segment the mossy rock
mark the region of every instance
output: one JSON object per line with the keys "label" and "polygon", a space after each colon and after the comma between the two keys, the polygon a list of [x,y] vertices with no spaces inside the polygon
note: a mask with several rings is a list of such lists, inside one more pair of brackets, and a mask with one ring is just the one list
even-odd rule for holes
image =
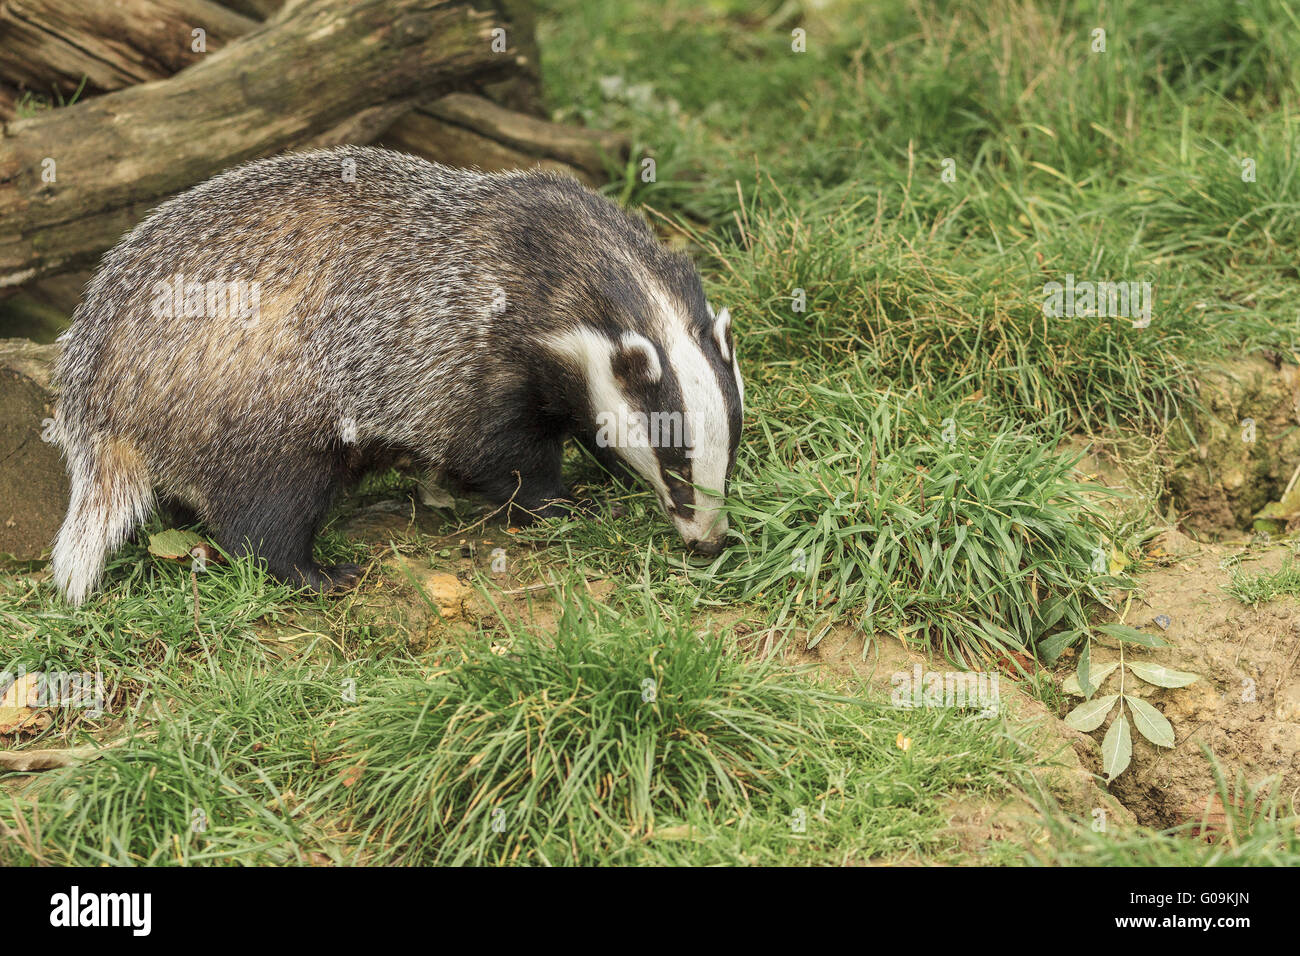
{"label": "mossy rock", "polygon": [[49,439],[55,404],[50,387],[50,373],[58,351],[58,345],[41,345],[25,339],[0,339],[0,557],[25,561],[38,560],[46,554],[67,509],[69,487],[59,448]]}
{"label": "mossy rock", "polygon": [[1176,424],[1168,436],[1174,459],[1168,485],[1174,506],[1187,515],[1187,523],[1198,530],[1212,532],[1251,528],[1256,515],[1269,504],[1280,499],[1300,460],[1300,369],[1289,363],[1276,364],[1259,355],[1235,360],[1200,374],[1197,389],[1202,407],[1184,410],[1192,436]]}

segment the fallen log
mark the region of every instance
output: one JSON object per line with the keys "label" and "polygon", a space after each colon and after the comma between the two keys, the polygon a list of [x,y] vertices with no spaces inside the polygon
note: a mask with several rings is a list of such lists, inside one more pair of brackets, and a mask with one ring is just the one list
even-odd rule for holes
{"label": "fallen log", "polygon": [[368,111],[411,107],[418,101],[506,76],[521,68],[520,55],[509,45],[494,47],[493,28],[511,29],[496,17],[457,0],[429,6],[427,0],[308,0],[285,8],[261,28],[167,79],[135,86],[26,119],[6,122],[0,142],[0,287],[24,283],[40,275],[88,265],[132,226],[142,213],[165,198],[229,166],[309,142]]}
{"label": "fallen log", "polygon": [[[0,89],[30,89],[45,97],[93,96],[172,75],[260,26],[281,8],[283,0],[225,0],[115,0],[112,5],[75,0],[0,0]],[[494,0],[511,47],[523,57],[512,74],[498,81],[481,84],[488,98],[517,111],[542,116],[539,62],[532,0]],[[0,98],[0,119],[13,118],[13,104]]]}
{"label": "fallen log", "polygon": [[539,166],[567,171],[591,185],[606,181],[605,170],[610,164],[623,165],[630,147],[627,138],[619,134],[556,124],[505,108],[485,98],[465,93],[453,93],[406,113],[379,137],[378,143],[452,166],[475,166],[488,171]]}
{"label": "fallen log", "polygon": [[218,0],[222,5],[251,18],[262,20],[268,19],[284,6],[284,0]]}
{"label": "fallen log", "polygon": [[80,90],[84,96],[107,92],[172,75],[259,26],[259,22],[210,0],[116,0],[113,4],[89,3],[84,0],[0,0],[0,82],[17,88],[70,98]]}
{"label": "fallen log", "polygon": [[[504,79],[483,85],[482,92],[491,100],[516,111],[538,116],[543,116],[540,70],[540,57],[535,34],[535,17],[534,0],[490,0],[505,20],[512,25],[511,45],[525,58],[518,72]],[[221,4],[248,17],[258,20],[266,20],[283,6],[284,0],[216,0]]]}

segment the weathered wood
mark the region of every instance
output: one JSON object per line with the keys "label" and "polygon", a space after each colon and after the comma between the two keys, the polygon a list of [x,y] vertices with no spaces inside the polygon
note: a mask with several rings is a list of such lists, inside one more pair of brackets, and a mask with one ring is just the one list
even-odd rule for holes
{"label": "weathered wood", "polygon": [[[106,92],[172,75],[259,26],[258,21],[209,0],[113,0],[112,4],[82,0],[0,0],[0,82],[48,96],[70,97],[85,83],[83,95]],[[204,31],[199,44],[193,34],[195,29]]]}
{"label": "weathered wood", "polygon": [[588,184],[593,182],[591,175],[556,160],[520,152],[474,130],[443,122],[427,113],[411,111],[380,138],[379,144],[450,166],[477,168],[488,172],[537,166],[573,174]]}
{"label": "weathered wood", "polygon": [[542,99],[541,56],[536,36],[536,0],[493,0],[502,20],[510,24],[509,37],[512,46],[517,48],[523,59],[519,71],[501,80],[482,84],[481,91],[487,98],[511,110],[541,117],[546,115]]}
{"label": "weathered wood", "polygon": [[21,291],[36,304],[45,309],[62,314],[66,319],[80,301],[85,287],[93,274],[90,270],[77,270],[75,271],[47,276],[37,281],[23,286]]}
{"label": "weathered wood", "polygon": [[218,0],[222,5],[253,19],[264,20],[268,19],[284,6],[284,0]]}
{"label": "weathered wood", "polygon": [[[481,92],[490,99],[513,110],[537,116],[543,115],[539,52],[536,40],[534,0],[484,0],[484,4],[491,3],[499,14],[502,22],[510,24],[509,44],[525,58],[520,70],[506,78],[492,83],[482,84]],[[244,15],[259,20],[267,19],[284,4],[284,0],[217,0],[223,5]]]}
{"label": "weathered wood", "polygon": [[491,29],[504,24],[461,0],[306,0],[288,6],[261,28],[164,81],[141,84],[35,117],[8,122],[0,145],[0,287],[25,282],[39,275],[89,264],[160,200],[234,164],[313,141],[364,111],[406,104],[507,75],[521,66],[517,51],[493,52]]}
{"label": "weathered wood", "polygon": [[487,170],[523,168],[535,165],[569,171],[590,184],[606,181],[605,170],[608,163],[622,164],[630,148],[626,137],[618,134],[556,124],[505,108],[481,96],[455,92],[409,112],[385,131],[378,142],[449,165],[474,166]]}

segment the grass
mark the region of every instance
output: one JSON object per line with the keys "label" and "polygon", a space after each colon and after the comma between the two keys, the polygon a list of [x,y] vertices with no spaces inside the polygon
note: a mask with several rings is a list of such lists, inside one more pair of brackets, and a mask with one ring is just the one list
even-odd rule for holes
{"label": "grass", "polygon": [[[1081,634],[1088,624],[1085,608],[1093,597],[1122,582],[1094,569],[1094,553],[1105,544],[1103,523],[1084,486],[1071,478],[1072,463],[1025,432],[982,420],[981,412],[944,395],[932,404],[923,396],[857,392],[842,386],[808,388],[796,399],[788,390],[774,401],[783,409],[764,420],[764,441],[747,460],[754,470],[742,472],[732,513],[748,539],[717,568],[718,583],[751,600],[773,593],[783,613],[799,606],[809,615],[847,616],[862,631],[904,635],[919,646],[941,648],[950,659],[971,666],[1011,650],[1034,653],[1041,639],[1067,629]],[[1056,639],[1057,649],[1073,641]]]}
{"label": "grass", "polygon": [[[572,863],[831,864],[877,861],[1106,863],[1296,862],[1294,831],[1281,804],[1233,820],[1230,844],[1139,828],[1102,835],[1038,795],[1046,841],[1018,838],[971,853],[948,822],[957,803],[1015,800],[1037,761],[1015,722],[946,709],[899,710],[876,690],[757,657],[737,621],[805,649],[834,625],[976,666],[1020,654],[1051,661],[1131,585],[1118,570],[1167,505],[1157,464],[1140,500],[1123,512],[1086,489],[1066,445],[1076,435],[1159,462],[1169,432],[1187,432],[1199,371],[1229,355],[1258,350],[1291,362],[1300,344],[1293,251],[1300,242],[1297,10],[1275,0],[1116,0],[1065,5],[1025,0],[885,0],[873,4],[719,0],[541,0],[539,35],[549,105],[557,118],[628,132],[634,156],[606,188],[699,261],[712,302],[732,309],[749,407],[730,509],[735,546],[714,560],[688,558],[643,488],[614,489],[599,519],[556,521],[507,537],[512,582],[555,581],[554,617],[520,615],[485,570],[478,581],[503,604],[473,625],[438,623],[431,643],[381,606],[410,582],[382,566],[359,595],[336,603],[279,586],[247,560],[214,566],[197,578],[131,544],[112,560],[104,594],[82,609],[64,608],[41,573],[0,574],[0,664],[104,673],[112,694],[102,717],[64,707],[25,749],[112,743],[99,758],[32,777],[0,776],[0,862],[90,864]],[[402,556],[447,571],[478,515],[459,504],[437,538],[405,526],[372,546],[335,527],[318,544],[328,562]],[[1122,315],[1046,316],[1044,285],[1065,278],[1152,283],[1155,309],[1147,328]],[[1291,565],[1272,575],[1234,576],[1229,591],[1249,604],[1300,591]],[[409,475],[373,477],[360,495],[392,498],[412,491]],[[580,595],[593,580],[613,583],[600,605]],[[1039,671],[1031,693],[1051,702],[1060,696]],[[579,484],[595,483],[594,465],[572,461]],[[655,158],[655,181],[640,178],[644,157]]]}
{"label": "grass", "polygon": [[132,698],[133,708],[114,708],[128,716],[108,733],[114,746],[86,763],[47,772],[0,800],[0,831],[11,837],[0,862],[95,865],[293,864],[324,860],[343,861],[343,854],[319,828],[306,797],[322,777],[324,719],[342,707],[341,678],[330,677],[328,669],[266,661],[252,647],[234,651],[207,647],[193,668],[151,667],[147,683]]}
{"label": "grass", "polygon": [[1287,562],[1275,572],[1264,571],[1251,574],[1238,567],[1234,569],[1230,583],[1224,589],[1244,604],[1255,605],[1274,600],[1283,596],[1300,597],[1300,567],[1293,560]]}
{"label": "grass", "polygon": [[[787,375],[792,368],[836,366],[858,358],[873,369],[875,382],[941,391],[956,388],[993,403],[1005,416],[1038,428],[1043,434],[1120,427],[1155,432],[1193,398],[1196,362],[1221,355],[1228,339],[1276,342],[1273,324],[1220,304],[1156,255],[1145,256],[1131,249],[1132,239],[1088,214],[1052,226],[1012,247],[954,235],[948,223],[915,220],[914,197],[927,186],[901,184],[894,199],[877,202],[850,183],[800,203],[783,196],[774,184],[763,183],[748,200],[743,230],[735,237],[714,242],[710,250],[726,265],[713,295],[746,317],[749,353],[766,375]],[[1128,316],[1048,317],[1043,311],[1045,285],[1076,273],[1080,279],[1151,282],[1159,320],[1142,329]]]}
{"label": "grass", "polygon": [[[633,129],[646,152],[663,153],[656,183],[639,185],[633,194],[679,224],[713,265],[714,298],[742,317],[749,375],[785,375],[864,353],[878,366],[880,382],[927,387],[958,381],[997,400],[1008,414],[1050,430],[1123,425],[1156,431],[1190,401],[1196,364],[1243,347],[1295,348],[1300,324],[1284,297],[1294,274],[1286,254],[1297,217],[1296,127],[1277,103],[1294,97],[1292,12],[1283,4],[1081,4],[1068,11],[1032,2],[835,5],[797,17],[811,38],[807,54],[790,52],[787,27],[729,6],[670,5],[661,16],[624,21],[616,50],[607,30],[626,3],[585,3],[581,19],[557,2],[543,41],[553,102],[597,124]],[[1043,285],[1067,275],[1154,284],[1155,320],[1142,330],[1125,318],[1044,319]],[[1108,23],[1107,52],[1090,51],[1090,31]],[[635,103],[610,90],[608,78],[644,92]],[[1213,23],[1229,40],[1210,40],[1190,23]],[[653,30],[661,58],[639,56],[648,35]],[[1241,158],[1255,160],[1255,181],[1243,182]],[[719,57],[748,64],[746,70],[718,70]],[[742,38],[727,10],[751,27]],[[804,290],[803,312],[793,309],[796,290]],[[948,159],[956,178],[942,177]]]}
{"label": "grass", "polygon": [[[291,662],[269,660],[257,645],[219,651],[204,642],[188,669],[157,668],[99,759],[47,772],[0,797],[1,861],[63,864],[578,863],[781,863],[795,853],[805,862],[862,862],[882,854],[904,855],[952,850],[944,809],[955,794],[999,795],[1009,775],[1030,770],[1034,758],[1003,724],[956,710],[906,711],[882,701],[830,693],[805,675],[747,659],[725,635],[700,636],[681,621],[666,622],[648,597],[641,615],[623,615],[570,594],[554,635],[500,626],[440,659],[346,666],[311,660],[311,648]],[[362,690],[346,694],[350,673]]]}
{"label": "grass", "polygon": [[85,89],[89,77],[83,75],[77,86],[66,99],[61,89],[52,89],[52,96],[30,90],[24,91],[18,98],[14,106],[16,117],[22,119],[37,116],[43,112],[72,105],[78,101]]}
{"label": "grass", "polygon": [[[620,614],[571,594],[561,600],[564,610],[552,638],[511,627],[425,677],[401,676],[377,686],[339,726],[348,763],[356,765],[348,806],[366,832],[365,852],[402,862],[571,864],[665,862],[688,855],[672,847],[683,839],[694,862],[778,862],[807,843],[841,862],[883,853],[926,849],[942,830],[942,796],[953,787],[966,791],[1002,790],[997,775],[1026,761],[1014,741],[960,715],[916,717],[876,701],[833,695],[786,668],[745,660],[725,635],[699,634],[679,620],[665,622],[648,598],[639,615]],[[897,747],[899,733],[919,740],[915,752]],[[801,817],[813,818],[811,827],[790,824]],[[837,836],[825,846],[827,828]]]}

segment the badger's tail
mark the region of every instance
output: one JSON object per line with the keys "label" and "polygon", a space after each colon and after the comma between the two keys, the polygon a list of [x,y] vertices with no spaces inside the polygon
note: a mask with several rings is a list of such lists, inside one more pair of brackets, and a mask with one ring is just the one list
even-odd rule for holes
{"label": "badger's tail", "polygon": [[64,439],[72,492],[68,513],[55,539],[52,555],[53,576],[57,586],[68,602],[74,605],[80,605],[97,585],[106,559],[149,514],[153,505],[152,483],[144,460],[132,444],[122,439],[101,437],[84,442]]}

